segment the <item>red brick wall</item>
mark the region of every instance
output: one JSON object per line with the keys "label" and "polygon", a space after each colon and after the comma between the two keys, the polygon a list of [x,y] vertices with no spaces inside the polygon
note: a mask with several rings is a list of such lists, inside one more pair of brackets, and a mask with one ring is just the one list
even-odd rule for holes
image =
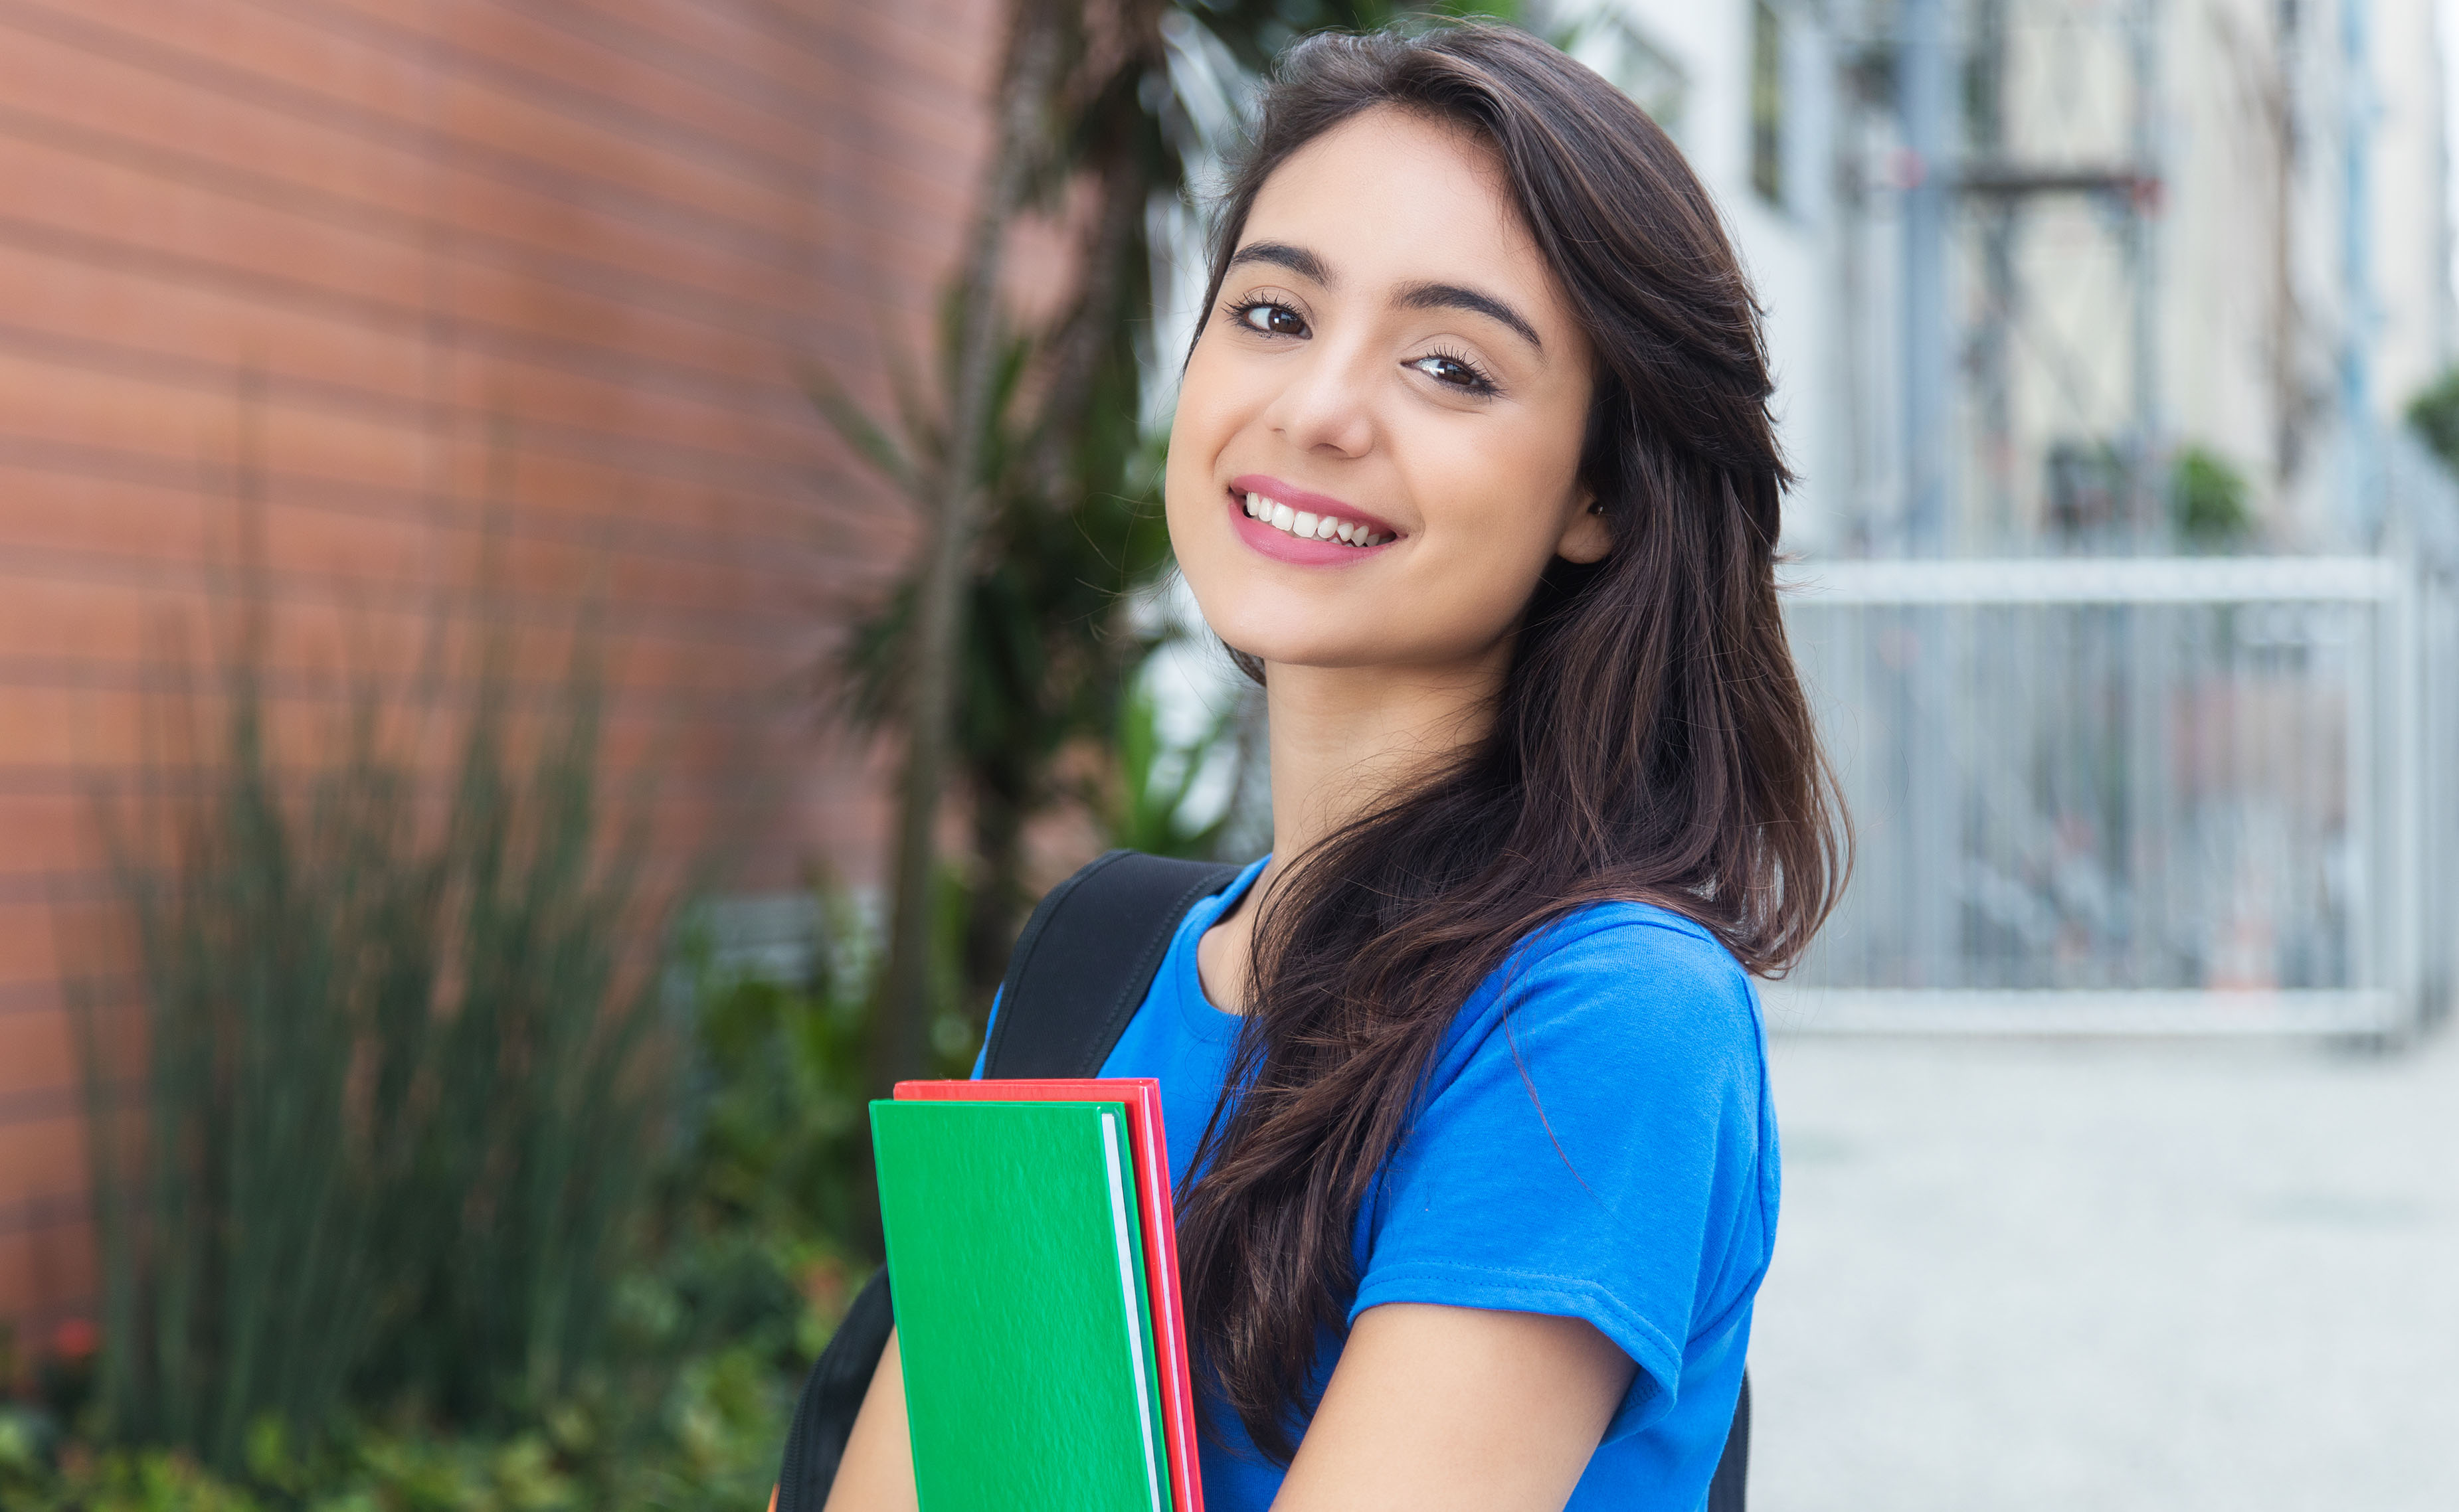
{"label": "red brick wall", "polygon": [[[853,752],[825,747],[806,690],[834,623],[903,545],[910,522],[817,424],[792,375],[813,362],[876,400],[886,346],[917,350],[975,184],[993,0],[0,0],[0,1313],[39,1332],[90,1293],[75,1076],[55,956],[55,900],[105,897],[86,792],[138,759],[141,679],[169,622],[200,639],[232,558],[234,464],[251,451],[262,481],[264,560],[292,724],[330,715],[336,675],[405,664],[442,592],[466,614],[490,512],[515,620],[566,624],[585,599],[604,604],[617,665],[616,740],[637,746],[683,717],[691,748],[756,752],[783,807],[743,881],[778,886],[809,855],[863,881],[879,859],[877,787]],[[703,759],[668,786],[672,806],[687,811],[716,769]]]}

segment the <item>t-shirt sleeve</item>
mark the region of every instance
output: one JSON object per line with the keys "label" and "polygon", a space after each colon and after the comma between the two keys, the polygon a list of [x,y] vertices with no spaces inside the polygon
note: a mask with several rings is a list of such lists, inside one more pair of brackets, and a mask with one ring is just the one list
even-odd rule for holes
{"label": "t-shirt sleeve", "polygon": [[1692,925],[1620,906],[1569,920],[1535,940],[1466,1008],[1429,1076],[1427,1098],[1361,1220],[1366,1258],[1351,1317],[1384,1303],[1433,1303],[1583,1317],[1632,1356],[1640,1371],[1606,1435],[1608,1442],[1655,1422],[1677,1399],[1687,1342],[1713,1333],[1750,1298],[1764,1269],[1774,1223],[1760,1168],[1764,1072],[1759,1025],[1747,979],[1733,956]]}

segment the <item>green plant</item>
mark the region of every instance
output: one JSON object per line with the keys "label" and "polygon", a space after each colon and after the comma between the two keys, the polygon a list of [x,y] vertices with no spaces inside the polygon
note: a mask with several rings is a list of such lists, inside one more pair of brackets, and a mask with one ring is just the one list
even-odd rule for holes
{"label": "green plant", "polygon": [[2170,473],[2170,510],[2173,528],[2185,542],[2200,551],[2229,548],[2250,537],[2255,528],[2249,502],[2249,485],[2243,474],[2219,455],[2201,446],[2189,446],[2175,455]]}
{"label": "green plant", "polygon": [[[1106,420],[1079,435],[1070,467],[1054,476],[1046,454],[1049,420],[1022,402],[1034,344],[1005,335],[977,455],[983,497],[977,549],[969,559],[956,672],[951,751],[969,801],[974,863],[966,868],[961,997],[978,1033],[1026,905],[1023,835],[1031,820],[1076,796],[1060,772],[1068,757],[1101,753],[1119,715],[1121,694],[1151,644],[1127,626],[1120,607],[1167,567],[1167,542],[1159,509],[1159,452],[1136,432],[1132,357],[1095,371]],[[863,728],[896,728],[908,718],[919,578],[909,573],[855,620],[839,671],[843,708]],[[911,385],[904,385],[894,430],[867,414],[825,382],[812,381],[813,401],[850,445],[918,503],[926,503],[952,452],[944,428]],[[958,362],[952,320],[940,351],[943,369]]]}
{"label": "green plant", "polygon": [[[250,1428],[243,1469],[223,1474],[174,1450],[116,1448],[69,1452],[56,1463],[36,1463],[15,1481],[0,1480],[10,1512],[568,1512],[598,1505],[659,1505],[635,1497],[594,1495],[624,1484],[541,1430],[499,1439],[439,1437],[414,1432],[345,1431],[303,1452],[269,1416]],[[716,1506],[714,1500],[674,1505]]]}
{"label": "green plant", "polygon": [[2459,472],[2459,366],[2448,369],[2412,398],[2406,410],[2406,422],[2445,466]]}
{"label": "green plant", "polygon": [[1141,681],[1132,686],[1120,710],[1114,798],[1105,806],[1110,845],[1159,854],[1210,859],[1236,814],[1228,803],[1209,818],[1198,820],[1188,814],[1189,802],[1207,777],[1221,777],[1215,766],[1224,760],[1242,765],[1246,754],[1234,707],[1223,710],[1187,745],[1171,744],[1163,729],[1158,700]]}
{"label": "green plant", "polygon": [[0,1403],[0,1507],[15,1508],[33,1504],[51,1480],[51,1465],[57,1427],[44,1415],[32,1409]]}
{"label": "green plant", "polygon": [[801,1250],[845,1244],[860,1223],[860,1194],[854,1189],[867,1136],[864,1037],[878,944],[858,911],[841,892],[814,893],[814,948],[801,980],[787,980],[761,972],[728,969],[714,960],[704,941],[696,945],[691,1088],[684,1110],[686,1136],[661,1181],[662,1226],[672,1243],[724,1244],[734,1238]]}
{"label": "green plant", "polygon": [[[97,1425],[108,1440],[168,1447],[227,1475],[242,1468],[252,1425],[270,1420],[313,1437],[347,1400],[406,1402],[446,1422],[507,1424],[559,1399],[601,1358],[609,1303],[640,1204],[660,1096],[656,1059],[645,1054],[652,975],[634,941],[660,937],[659,906],[634,887],[630,850],[604,834],[597,773],[597,681],[583,655],[537,729],[520,728],[501,654],[489,654],[442,816],[423,798],[415,758],[381,738],[404,713],[364,689],[340,756],[320,766],[278,759],[263,687],[261,623],[221,676],[219,728],[188,786],[167,766],[142,794],[97,797],[144,990],[133,1015],[78,993],[103,1286]],[[170,710],[194,730],[208,701],[192,690]],[[516,776],[510,750],[523,736],[537,753]]]}
{"label": "green plant", "polygon": [[[876,1260],[865,1244],[869,1089],[864,1046],[881,948],[873,922],[844,892],[823,889],[812,892],[812,949],[806,970],[792,977],[727,965],[700,928],[685,953],[692,970],[692,1040],[679,1143],[659,1182],[660,1284],[676,1290],[671,1303],[703,1318],[685,1347],[696,1351],[742,1341],[780,1315],[772,1305],[716,1301],[727,1290],[804,1296],[831,1322],[849,1273]],[[966,898],[959,878],[943,871],[934,976],[937,981],[930,1075],[963,1076],[979,1042],[957,1001],[956,963]],[[747,1280],[763,1265],[774,1274],[771,1280]]]}

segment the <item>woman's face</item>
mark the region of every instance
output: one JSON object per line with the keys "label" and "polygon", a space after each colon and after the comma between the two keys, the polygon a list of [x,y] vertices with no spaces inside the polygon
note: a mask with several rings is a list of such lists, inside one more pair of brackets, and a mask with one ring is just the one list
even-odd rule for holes
{"label": "woman's face", "polygon": [[1264,182],[1186,371],[1172,430],[1166,485],[1168,524],[1178,560],[1210,626],[1231,646],[1276,664],[1435,666],[1482,659],[1505,643],[1549,559],[1597,560],[1609,539],[1576,474],[1591,391],[1591,351],[1513,205],[1490,147],[1456,129],[1387,106],[1365,112],[1307,144]]}

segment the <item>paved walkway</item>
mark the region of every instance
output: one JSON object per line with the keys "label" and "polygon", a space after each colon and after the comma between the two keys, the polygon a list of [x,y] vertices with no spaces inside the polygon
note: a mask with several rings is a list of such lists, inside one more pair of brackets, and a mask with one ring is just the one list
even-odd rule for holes
{"label": "paved walkway", "polygon": [[2459,1033],[2400,1058],[2367,1058],[2305,1047],[2210,1044],[1951,1043],[1778,1039],[1773,1054],[1785,1152],[1785,1203],[1776,1265],[1762,1295],[1752,1357],[1759,1412],[1751,1501],[1755,1512],[2411,1512],[2459,1510]]}

